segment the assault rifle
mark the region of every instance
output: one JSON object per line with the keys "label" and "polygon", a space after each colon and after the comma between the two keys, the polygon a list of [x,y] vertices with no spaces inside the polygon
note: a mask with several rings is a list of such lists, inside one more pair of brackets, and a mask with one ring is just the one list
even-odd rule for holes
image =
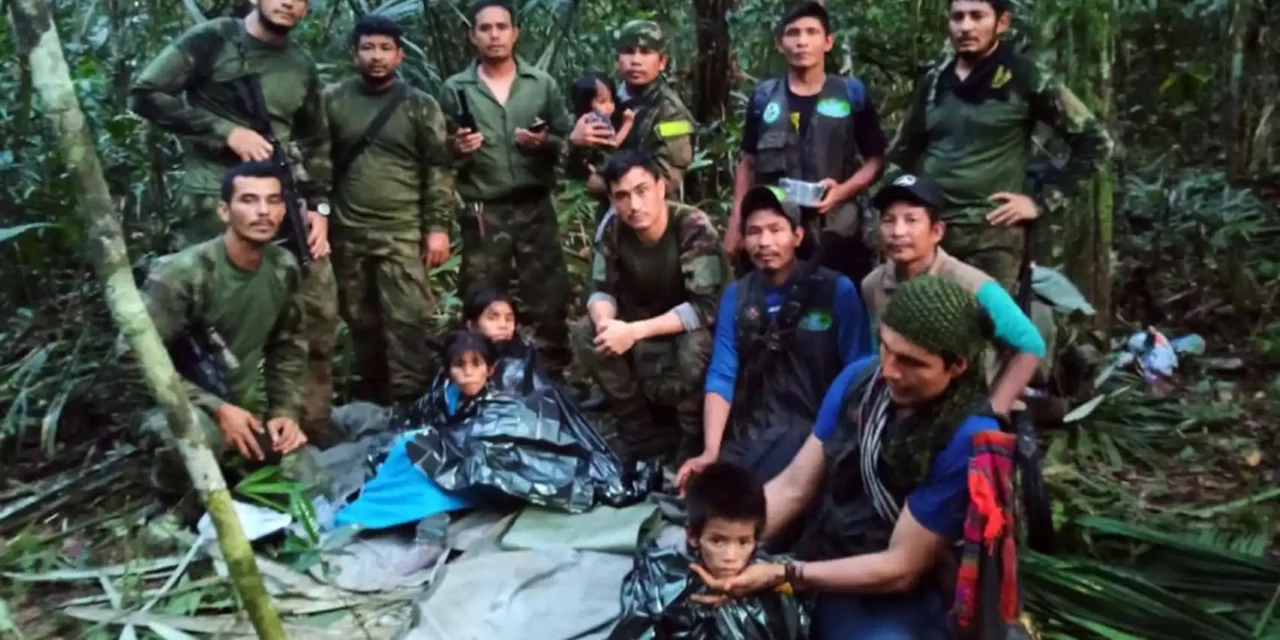
{"label": "assault rifle", "polygon": [[249,121],[251,128],[265,139],[272,147],[272,153],[269,163],[276,169],[286,206],[286,215],[275,240],[276,244],[282,246],[294,254],[302,266],[306,266],[311,258],[308,240],[308,233],[306,200],[299,189],[300,185],[309,181],[309,177],[302,162],[301,153],[296,144],[283,145],[274,133],[258,76],[250,74],[236,79],[233,83]]}
{"label": "assault rifle", "polygon": [[[220,334],[211,327],[199,322],[192,322],[182,331],[168,340],[165,345],[176,370],[183,378],[225,401],[231,399],[231,391],[228,380],[230,370],[239,365]],[[144,285],[151,266],[150,261],[144,258],[133,266],[132,270],[136,284],[140,287]]]}

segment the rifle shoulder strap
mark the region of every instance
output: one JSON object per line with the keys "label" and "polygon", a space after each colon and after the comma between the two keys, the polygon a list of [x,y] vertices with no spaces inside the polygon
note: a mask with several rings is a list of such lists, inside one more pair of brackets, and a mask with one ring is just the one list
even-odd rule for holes
{"label": "rifle shoulder strap", "polygon": [[333,165],[333,184],[338,186],[352,164],[371,144],[387,123],[397,107],[408,98],[409,92],[406,85],[402,82],[398,82],[389,101],[375,116],[357,142],[344,153],[335,157]]}

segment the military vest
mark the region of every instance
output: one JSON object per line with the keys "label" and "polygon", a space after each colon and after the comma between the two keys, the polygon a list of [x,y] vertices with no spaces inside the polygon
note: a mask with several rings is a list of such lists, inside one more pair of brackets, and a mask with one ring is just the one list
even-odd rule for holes
{"label": "military vest", "polygon": [[810,431],[828,387],[839,374],[843,366],[833,308],[839,274],[826,268],[803,265],[787,290],[781,308],[771,317],[767,314],[763,275],[755,271],[738,280],[735,337],[739,362],[729,425],[734,438],[754,438],[767,429],[798,430],[806,434]]}
{"label": "military vest", "polygon": [[751,113],[759,114],[759,134],[755,158],[755,184],[776,184],[782,177],[815,182],[828,177],[842,182],[855,173],[861,164],[853,135],[851,121],[861,109],[866,99],[865,88],[860,80],[837,75],[828,75],[815,104],[815,110],[803,137],[794,128],[788,115],[788,85],[785,77],[769,79],[758,85],[753,96]]}

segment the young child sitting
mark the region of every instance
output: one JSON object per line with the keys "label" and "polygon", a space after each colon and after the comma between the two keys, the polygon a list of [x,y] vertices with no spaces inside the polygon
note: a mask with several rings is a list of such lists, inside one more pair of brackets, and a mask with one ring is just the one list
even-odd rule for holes
{"label": "young child sitting", "polygon": [[748,638],[752,640],[800,640],[808,637],[809,619],[804,603],[789,587],[704,605],[703,599],[719,597],[706,589],[707,578],[721,580],[740,575],[754,561],[767,559],[757,553],[766,518],[766,501],[762,484],[746,469],[730,463],[717,462],[708,466],[691,480],[686,491],[687,516],[683,533],[670,527],[657,531],[639,550],[634,567],[623,583],[624,614],[608,640],[655,640],[661,638],[689,638],[699,640],[718,638]]}
{"label": "young child sitting", "polygon": [[514,299],[505,292],[486,287],[479,287],[468,296],[463,305],[463,319],[466,329],[480,334],[497,344],[512,340],[516,335],[516,314]]}
{"label": "young child sitting", "polygon": [[[358,525],[365,529],[381,529],[418,521],[429,516],[473,506],[473,501],[463,492],[448,492],[414,465],[407,451],[407,444],[417,433],[411,430],[396,439],[374,477],[365,483],[358,498],[335,515],[336,526]],[[497,358],[496,349],[492,342],[481,334],[470,331],[459,331],[450,335],[445,347],[445,360],[448,364],[448,379],[444,391],[447,415],[454,415],[462,404],[479,396],[483,392],[494,369]]]}

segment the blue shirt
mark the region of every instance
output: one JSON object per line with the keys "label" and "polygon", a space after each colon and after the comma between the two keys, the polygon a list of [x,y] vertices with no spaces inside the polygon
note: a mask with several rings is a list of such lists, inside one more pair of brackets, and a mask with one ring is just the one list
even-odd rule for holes
{"label": "blue shirt", "polygon": [[[739,365],[736,341],[737,290],[738,282],[733,282],[726,289],[720,302],[713,348],[705,384],[705,392],[718,394],[727,401],[732,402]],[[871,339],[868,320],[860,295],[847,277],[841,275],[836,282],[831,314],[837,331],[838,347],[844,364],[849,364],[871,352]],[[766,318],[773,318],[786,301],[786,291],[791,286],[789,282],[779,286],[765,286]]]}
{"label": "blue shirt", "polygon": [[[949,540],[961,538],[969,505],[968,468],[974,453],[973,439],[978,433],[999,430],[999,425],[994,418],[986,416],[969,416],[959,427],[935,458],[924,481],[907,496],[907,504],[913,516],[927,529]],[[840,427],[849,427],[841,414],[844,398],[859,373],[874,362],[874,358],[868,357],[846,366],[830,387],[820,408],[813,433],[816,438],[824,442]]]}

